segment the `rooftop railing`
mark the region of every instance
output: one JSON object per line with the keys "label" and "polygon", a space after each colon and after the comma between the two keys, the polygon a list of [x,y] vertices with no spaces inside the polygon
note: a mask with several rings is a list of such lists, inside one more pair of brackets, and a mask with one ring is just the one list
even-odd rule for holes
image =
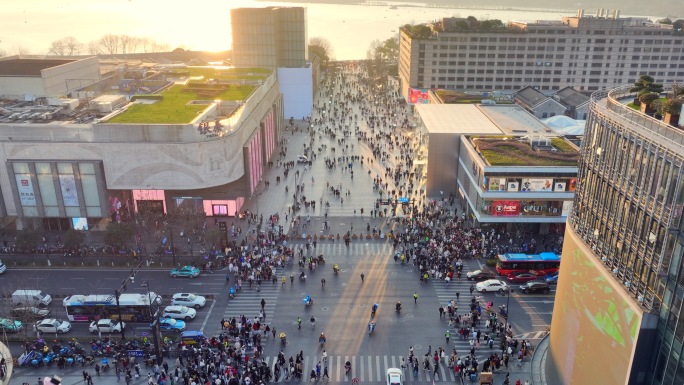
{"label": "rooftop railing", "polygon": [[652,138],[655,142],[665,145],[670,145],[675,150],[684,146],[684,131],[627,106],[623,101],[626,99],[634,99],[638,94],[629,91],[633,86],[625,86],[607,90],[595,91],[591,96],[591,100],[592,108],[599,110],[608,110],[618,115],[615,119],[622,123],[629,129],[637,130],[641,134],[648,138]]}

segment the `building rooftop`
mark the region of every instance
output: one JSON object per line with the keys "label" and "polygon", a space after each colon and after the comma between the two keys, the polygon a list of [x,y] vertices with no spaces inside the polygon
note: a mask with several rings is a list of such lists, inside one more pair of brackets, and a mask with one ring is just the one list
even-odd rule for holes
{"label": "building rooftop", "polygon": [[577,148],[568,141],[562,138],[552,138],[549,146],[532,147],[529,140],[530,137],[471,137],[470,140],[474,147],[481,155],[484,160],[491,166],[534,166],[577,167],[579,158],[579,152]]}
{"label": "building rooftop", "polygon": [[554,94],[558,96],[558,101],[562,104],[567,107],[577,107],[589,102],[589,97],[576,90],[572,87],[565,87]]}
{"label": "building rooftop", "polygon": [[542,102],[549,98],[538,90],[532,87],[528,86],[515,93],[514,97],[516,101],[520,103],[529,108],[532,108]]}
{"label": "building rooftop", "polygon": [[226,68],[204,67],[187,67],[165,70],[167,79],[176,78],[176,84],[166,89],[153,98],[148,96],[139,97],[146,102],[137,103],[128,107],[125,111],[114,116],[106,123],[163,123],[170,124],[189,123],[211,103],[217,100],[226,101],[242,101],[249,97],[254,90],[267,78],[271,75],[272,71],[258,68]]}
{"label": "building rooftop", "polygon": [[49,59],[44,59],[36,57],[12,56],[4,59],[0,58],[0,76],[14,76],[37,77],[41,76],[41,72],[42,70],[70,63],[76,61],[75,59],[57,59],[53,58]]}
{"label": "building rooftop", "polygon": [[502,132],[488,117],[484,115],[477,105],[471,104],[417,104],[415,106],[426,129],[430,133],[474,134],[502,134]]}
{"label": "building rooftop", "polygon": [[478,107],[486,117],[490,120],[503,132],[507,134],[519,135],[524,134],[535,134],[537,135],[552,132],[546,125],[522,107],[515,105],[478,105]]}

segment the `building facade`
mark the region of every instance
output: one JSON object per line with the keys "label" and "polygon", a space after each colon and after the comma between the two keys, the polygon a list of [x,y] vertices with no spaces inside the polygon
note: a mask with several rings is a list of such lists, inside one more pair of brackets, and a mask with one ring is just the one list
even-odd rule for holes
{"label": "building facade", "polygon": [[582,144],[573,212],[568,221],[554,311],[546,377],[554,384],[594,383],[671,385],[684,383],[684,314],[682,306],[684,299],[684,239],[682,211],[684,206],[684,132],[627,107],[625,102],[635,96],[626,87],[593,93],[590,104],[590,111]]}
{"label": "building facade", "polygon": [[292,68],[305,67],[308,55],[307,12],[305,7],[267,7],[265,8],[237,8],[231,10],[231,15],[233,46],[233,64],[237,67],[260,67],[274,69],[279,67]]}
{"label": "building facade", "polygon": [[399,75],[402,93],[406,99],[411,88],[425,89],[436,88],[444,89],[512,92],[531,85],[546,94],[570,86],[579,91],[593,91],[635,82],[643,72],[652,74],[658,82],[684,77],[684,34],[673,30],[671,25],[654,24],[644,18],[620,18],[618,12],[601,11],[598,16],[587,16],[580,10],[576,16],[553,21],[513,22],[484,30],[482,24],[468,27],[466,19],[449,18],[427,26],[401,27],[400,33]]}

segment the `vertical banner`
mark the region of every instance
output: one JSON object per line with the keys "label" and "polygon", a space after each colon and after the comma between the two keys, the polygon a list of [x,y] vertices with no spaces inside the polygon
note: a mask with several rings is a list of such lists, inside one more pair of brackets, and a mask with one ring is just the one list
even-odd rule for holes
{"label": "vertical banner", "polygon": [[24,174],[15,175],[21,206],[35,206],[37,205],[31,180],[30,175]]}
{"label": "vertical banner", "polygon": [[59,177],[60,184],[63,200],[64,205],[68,207],[78,207],[79,205],[77,192],[76,187],[75,179],[74,175],[64,175],[60,174]]}

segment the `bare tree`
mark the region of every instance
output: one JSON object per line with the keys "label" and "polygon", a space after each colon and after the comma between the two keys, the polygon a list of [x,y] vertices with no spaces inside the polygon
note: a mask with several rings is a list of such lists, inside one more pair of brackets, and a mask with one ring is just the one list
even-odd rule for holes
{"label": "bare tree", "polygon": [[92,55],[97,55],[102,54],[102,50],[99,41],[90,41],[87,46],[88,50],[88,53]]}
{"label": "bare tree", "polygon": [[107,54],[111,54],[111,55],[120,53],[121,44],[120,43],[120,39],[118,35],[108,34],[99,39],[99,44],[102,50]]}
{"label": "bare tree", "polygon": [[23,46],[15,45],[13,48],[13,55],[30,55],[30,50],[27,48]]}
{"label": "bare tree", "polygon": [[52,42],[48,51],[48,54],[61,56],[65,56],[80,55],[83,49],[84,45],[73,37],[69,36]]}

